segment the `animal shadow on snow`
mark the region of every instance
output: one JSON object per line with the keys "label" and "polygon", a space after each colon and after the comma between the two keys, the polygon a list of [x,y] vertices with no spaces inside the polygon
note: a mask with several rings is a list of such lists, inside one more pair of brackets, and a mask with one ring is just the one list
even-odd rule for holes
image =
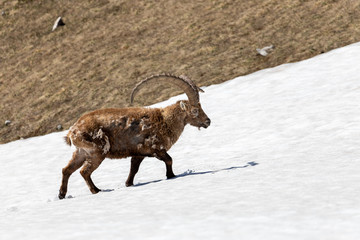
{"label": "animal shadow on snow", "polygon": [[[258,165],[258,163],[251,161],[253,162],[248,162],[248,163],[242,166],[237,166],[225,168],[224,169],[214,170],[208,171],[196,172],[192,170],[188,170],[185,172],[181,174],[179,174],[174,178],[173,179],[175,179],[188,176],[195,175],[214,174],[219,172],[233,170],[245,168],[254,166]],[[137,187],[150,184],[160,182],[165,180],[163,179],[158,179],[160,180],[156,180],[142,183],[138,183],[133,186],[136,187]],[[171,180],[173,180],[172,179],[168,179]]]}

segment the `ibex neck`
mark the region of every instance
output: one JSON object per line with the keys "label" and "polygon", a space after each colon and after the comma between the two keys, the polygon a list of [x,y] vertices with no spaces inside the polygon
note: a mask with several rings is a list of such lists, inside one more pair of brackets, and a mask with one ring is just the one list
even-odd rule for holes
{"label": "ibex neck", "polygon": [[171,105],[163,109],[163,114],[164,120],[167,126],[166,125],[167,130],[167,134],[170,139],[170,146],[169,148],[177,141],[183,131],[186,124],[185,119],[186,115],[182,109],[181,109],[179,104],[177,103],[172,105]]}

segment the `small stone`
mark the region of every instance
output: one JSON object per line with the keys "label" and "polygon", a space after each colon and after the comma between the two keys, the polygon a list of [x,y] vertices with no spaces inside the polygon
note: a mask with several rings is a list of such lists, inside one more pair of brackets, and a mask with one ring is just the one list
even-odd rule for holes
{"label": "small stone", "polygon": [[65,24],[62,19],[61,17],[58,17],[53,26],[52,31],[54,31],[57,27],[62,26],[66,25]]}
{"label": "small stone", "polygon": [[56,129],[59,131],[63,129],[62,125],[60,124],[58,125],[57,125]]}
{"label": "small stone", "polygon": [[259,55],[266,56],[274,49],[274,46],[273,45],[269,45],[269,46],[264,47],[260,49],[258,48],[256,48],[256,52],[257,51]]}
{"label": "small stone", "polygon": [[6,127],[7,126],[11,124],[11,121],[10,120],[6,120],[5,123]]}
{"label": "small stone", "polygon": [[3,16],[7,15],[6,14],[5,11],[2,11],[1,14]]}

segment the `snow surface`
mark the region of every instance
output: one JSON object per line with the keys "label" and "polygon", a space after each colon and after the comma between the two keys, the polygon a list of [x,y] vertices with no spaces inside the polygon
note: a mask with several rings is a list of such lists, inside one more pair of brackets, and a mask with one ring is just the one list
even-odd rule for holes
{"label": "snow surface", "polygon": [[[129,159],[115,160],[106,160],[92,176],[98,187],[106,191],[93,196],[77,170],[70,179],[68,195],[73,197],[59,201],[57,196],[61,178],[61,170],[71,157],[73,149],[63,143],[64,132],[12,142],[0,146],[1,167],[0,172],[1,187],[0,204],[0,239],[212,239],[360,239],[360,105],[360,42],[304,61],[264,70],[217,85],[207,87],[201,97],[202,106],[213,122],[208,129],[199,131],[189,126],[169,153],[174,159],[174,172],[179,176],[171,180],[165,180],[165,165],[156,159],[148,158],[144,161],[135,179],[136,186],[127,188],[124,183],[129,171]],[[166,105],[186,96],[182,95],[157,105]]]}

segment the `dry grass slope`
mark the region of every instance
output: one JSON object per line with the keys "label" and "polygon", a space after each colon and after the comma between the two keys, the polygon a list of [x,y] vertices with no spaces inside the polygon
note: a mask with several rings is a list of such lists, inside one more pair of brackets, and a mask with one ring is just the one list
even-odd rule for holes
{"label": "dry grass slope", "polygon": [[[159,0],[155,1],[119,0],[56,1],[52,0],[0,0],[0,12],[4,12],[0,17],[0,142],[5,143],[16,139],[39,135],[55,131],[58,123],[67,128],[83,113],[98,108],[128,106],[129,95],[136,82],[148,75],[161,72],[170,72],[176,74],[188,74],[199,86],[219,83],[261,69],[308,58],[360,40],[360,0],[249,0],[235,1],[225,0],[219,1]],[[137,104],[149,104],[165,99],[174,94],[174,89],[155,86],[137,98]],[[274,52],[266,57],[257,55],[255,49],[270,44],[276,45]],[[58,16],[62,16],[66,25],[52,32],[52,25]],[[4,123],[6,119],[13,121],[8,127]]]}

